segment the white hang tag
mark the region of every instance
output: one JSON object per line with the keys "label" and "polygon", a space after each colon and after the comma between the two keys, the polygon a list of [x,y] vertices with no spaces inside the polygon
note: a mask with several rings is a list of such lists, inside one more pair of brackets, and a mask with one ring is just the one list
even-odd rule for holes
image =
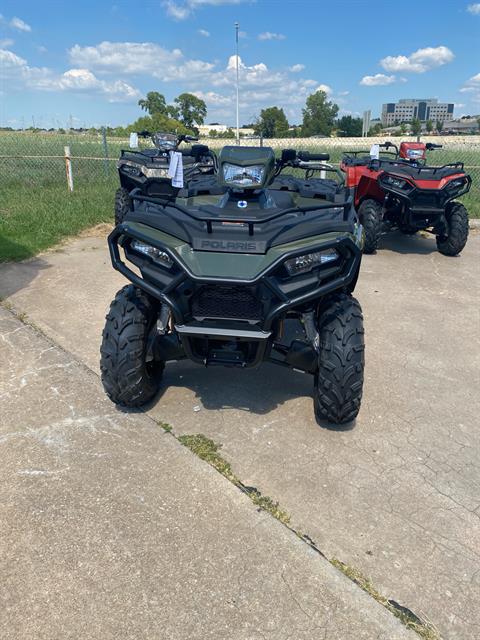
{"label": "white hang tag", "polygon": [[183,158],[181,152],[171,151],[170,154],[170,162],[168,172],[168,177],[171,178],[172,186],[178,188],[183,188],[184,185],[183,180]]}
{"label": "white hang tag", "polygon": [[138,148],[138,134],[134,132],[133,131],[130,135],[129,144],[130,148]]}
{"label": "white hang tag", "polygon": [[380,149],[378,144],[374,144],[371,146],[370,153],[370,157],[373,159],[379,159],[379,157]]}

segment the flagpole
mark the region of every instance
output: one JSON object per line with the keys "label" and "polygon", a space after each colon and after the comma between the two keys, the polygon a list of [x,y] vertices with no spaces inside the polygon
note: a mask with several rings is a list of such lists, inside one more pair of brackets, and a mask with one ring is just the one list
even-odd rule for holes
{"label": "flagpole", "polygon": [[240,144],[239,131],[239,57],[238,53],[239,47],[239,23],[235,21],[236,43],[236,144],[238,145]]}

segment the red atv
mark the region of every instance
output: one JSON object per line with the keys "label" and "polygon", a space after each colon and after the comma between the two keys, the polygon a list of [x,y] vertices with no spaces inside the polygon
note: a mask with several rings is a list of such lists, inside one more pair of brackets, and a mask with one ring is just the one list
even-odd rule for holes
{"label": "red atv", "polygon": [[468,233],[468,214],[466,208],[454,199],[468,192],[471,185],[471,177],[465,173],[463,163],[459,162],[431,168],[425,164],[427,150],[432,150],[441,146],[432,143],[402,142],[399,149],[394,143],[386,142],[379,146],[380,157],[374,158],[365,151],[347,152],[342,159],[341,168],[346,174],[346,186],[355,188],[355,206],[365,231],[364,253],[374,253],[382,233],[395,227],[405,234],[413,234],[420,230],[425,230],[435,235],[438,249],[443,255],[454,256],[460,253],[466,244]]}

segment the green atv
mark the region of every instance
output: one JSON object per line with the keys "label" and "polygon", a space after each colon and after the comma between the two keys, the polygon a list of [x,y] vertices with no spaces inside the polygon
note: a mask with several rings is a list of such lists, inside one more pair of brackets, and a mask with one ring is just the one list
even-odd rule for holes
{"label": "green atv", "polygon": [[[314,375],[314,408],[318,419],[341,425],[354,419],[360,409],[364,370],[364,338],[362,310],[353,295],[362,257],[363,231],[352,203],[352,192],[344,186],[342,174],[327,163],[328,155],[285,150],[277,161],[271,148],[225,147],[219,156],[219,173],[215,182],[200,179],[189,182],[174,200],[148,196],[140,189],[131,191],[133,209],[108,237],[113,266],[132,282],[117,293],[106,319],[101,350],[102,383],[111,401],[126,407],[139,407],[152,400],[158,391],[165,363],[187,358],[203,366],[254,367],[265,361]],[[286,168],[297,170],[282,175]]]}

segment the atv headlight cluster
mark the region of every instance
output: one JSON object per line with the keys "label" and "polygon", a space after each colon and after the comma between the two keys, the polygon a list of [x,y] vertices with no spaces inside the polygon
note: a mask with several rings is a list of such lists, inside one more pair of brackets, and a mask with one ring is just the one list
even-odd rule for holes
{"label": "atv headlight cluster", "polygon": [[321,266],[336,261],[340,255],[338,253],[334,248],[323,250],[305,254],[286,260],[284,264],[290,276],[293,276],[309,272],[316,267]]}
{"label": "atv headlight cluster", "polygon": [[121,170],[128,175],[135,176],[139,176],[141,173],[140,169],[137,166],[128,164],[127,165],[126,163],[121,165]]}
{"label": "atv headlight cluster", "polygon": [[172,260],[169,255],[165,252],[153,246],[140,241],[134,239],[131,243],[131,248],[135,251],[149,257],[154,262],[165,268],[170,269],[174,264]]}
{"label": "atv headlight cluster", "polygon": [[233,186],[244,187],[251,187],[256,185],[261,186],[263,182],[265,167],[264,165],[240,166],[228,163],[223,163],[223,174],[224,182]]}
{"label": "atv headlight cluster", "polygon": [[168,178],[168,167],[162,168],[154,168],[146,167],[142,166],[141,170],[143,174],[148,178]]}
{"label": "atv headlight cluster", "polygon": [[453,180],[447,184],[446,189],[449,191],[455,191],[459,190],[466,185],[467,181],[467,178],[463,177],[462,178],[458,178],[454,180]]}
{"label": "atv headlight cluster", "polygon": [[386,185],[392,187],[396,189],[404,191],[410,191],[413,187],[408,181],[398,177],[388,174],[382,174],[380,180]]}

